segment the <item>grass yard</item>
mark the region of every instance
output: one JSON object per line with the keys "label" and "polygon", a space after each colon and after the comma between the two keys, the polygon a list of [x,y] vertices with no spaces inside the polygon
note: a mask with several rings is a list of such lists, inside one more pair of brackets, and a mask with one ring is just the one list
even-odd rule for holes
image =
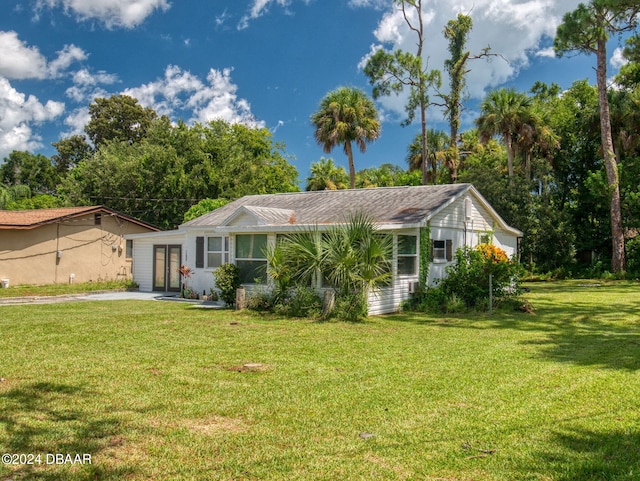
{"label": "grass yard", "polygon": [[[40,464],[0,464],[0,480],[366,480],[548,480],[561,481],[640,480],[640,286],[636,283],[597,284],[586,280],[532,285],[528,296],[537,311],[535,315],[516,313],[446,317],[406,314],[374,318],[362,324],[277,319],[254,314],[198,309],[181,303],[134,301],[88,302],[23,306],[0,306],[0,453],[41,454]],[[91,464],[46,464],[48,454],[91,454]]]}

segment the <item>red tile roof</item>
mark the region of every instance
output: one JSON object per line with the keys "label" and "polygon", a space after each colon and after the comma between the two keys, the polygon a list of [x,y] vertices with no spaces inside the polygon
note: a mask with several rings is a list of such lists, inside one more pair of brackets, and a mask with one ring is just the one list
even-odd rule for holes
{"label": "red tile roof", "polygon": [[69,218],[77,217],[83,215],[102,212],[109,214],[113,214],[137,224],[145,226],[152,230],[159,231],[157,227],[147,223],[114,211],[103,206],[90,206],[86,207],[76,207],[41,209],[12,211],[0,210],[0,229],[29,229],[37,227],[41,225],[52,223]]}

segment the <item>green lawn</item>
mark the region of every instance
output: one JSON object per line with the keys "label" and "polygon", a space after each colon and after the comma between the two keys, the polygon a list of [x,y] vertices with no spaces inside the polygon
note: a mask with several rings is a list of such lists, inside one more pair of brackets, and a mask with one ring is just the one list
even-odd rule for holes
{"label": "green lawn", "polygon": [[[277,319],[253,314],[199,309],[182,303],[133,301],[92,302],[0,307],[0,453],[41,454],[41,465],[0,465],[0,480],[38,479],[43,480],[373,480],[639,480],[640,473],[640,284],[629,283],[598,284],[590,280],[532,285],[528,297],[538,312],[446,317],[409,314],[380,317],[358,324]],[[91,454],[91,465],[46,465],[46,453]]]}

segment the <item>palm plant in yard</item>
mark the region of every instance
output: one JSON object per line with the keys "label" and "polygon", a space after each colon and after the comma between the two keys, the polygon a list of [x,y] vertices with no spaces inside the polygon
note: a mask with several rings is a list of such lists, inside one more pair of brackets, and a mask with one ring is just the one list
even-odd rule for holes
{"label": "palm plant in yard", "polygon": [[388,283],[391,277],[391,272],[389,260],[392,254],[392,241],[391,236],[378,233],[375,224],[368,215],[361,213],[356,213],[351,215],[347,223],[334,226],[325,236],[323,246],[326,252],[324,261],[326,278],[341,295],[361,294],[366,297],[368,293]]}
{"label": "palm plant in yard", "polygon": [[381,126],[374,102],[360,89],[348,87],[342,87],[328,93],[320,102],[319,110],[311,118],[312,123],[315,127],[315,139],[323,148],[326,153],[330,153],[335,146],[342,144],[349,163],[350,187],[355,189],[355,171],[352,142],[356,144],[364,154],[368,143],[375,140],[380,136]]}
{"label": "palm plant in yard", "polygon": [[340,315],[349,320],[358,320],[366,317],[368,294],[373,291],[387,284],[391,278],[392,236],[379,233],[371,217],[362,213],[354,213],[341,224],[335,226],[326,232],[320,232],[317,227],[306,231],[289,235],[282,239],[268,257],[270,265],[269,270],[278,289],[278,279],[286,278],[298,285],[319,287],[323,285],[329,285],[335,290],[339,304],[343,305]]}

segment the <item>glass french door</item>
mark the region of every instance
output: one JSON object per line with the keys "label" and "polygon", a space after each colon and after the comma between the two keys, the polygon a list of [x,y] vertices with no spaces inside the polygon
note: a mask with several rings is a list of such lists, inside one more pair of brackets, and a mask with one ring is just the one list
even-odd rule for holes
{"label": "glass french door", "polygon": [[181,245],[154,245],[153,276],[153,291],[176,292],[180,292],[181,282],[180,268],[181,262]]}

